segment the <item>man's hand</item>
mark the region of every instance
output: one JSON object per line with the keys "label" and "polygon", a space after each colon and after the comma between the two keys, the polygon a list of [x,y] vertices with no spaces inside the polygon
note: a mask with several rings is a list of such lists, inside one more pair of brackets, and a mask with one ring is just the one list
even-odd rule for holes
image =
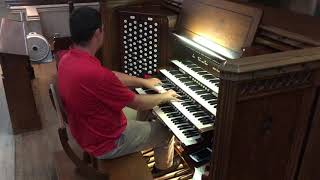
{"label": "man's hand", "polygon": [[163,103],[166,103],[172,101],[181,101],[177,98],[180,97],[176,92],[172,90],[168,90],[168,91],[162,94],[164,99],[163,98]]}
{"label": "man's hand", "polygon": [[151,78],[149,79],[144,79],[144,81],[143,85],[145,88],[152,89],[156,91],[158,91],[155,87],[162,84],[162,83],[159,79],[155,78]]}

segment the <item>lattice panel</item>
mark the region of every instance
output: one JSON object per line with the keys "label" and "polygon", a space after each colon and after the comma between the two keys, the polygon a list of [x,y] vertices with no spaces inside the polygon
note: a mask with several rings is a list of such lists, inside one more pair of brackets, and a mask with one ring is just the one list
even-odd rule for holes
{"label": "lattice panel", "polygon": [[166,17],[148,15],[137,13],[120,13],[120,55],[122,70],[125,73],[134,76],[142,77],[146,75],[152,75],[157,72],[158,67],[159,68],[162,57],[163,45],[162,38],[162,34],[163,28],[169,26],[163,22],[167,22]]}

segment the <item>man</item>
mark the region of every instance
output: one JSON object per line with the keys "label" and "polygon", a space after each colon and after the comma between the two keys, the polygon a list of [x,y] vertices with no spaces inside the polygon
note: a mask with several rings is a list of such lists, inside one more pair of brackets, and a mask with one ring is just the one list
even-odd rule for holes
{"label": "man", "polygon": [[70,17],[70,27],[71,37],[74,43],[73,48],[63,55],[58,66],[58,89],[68,117],[69,127],[73,136],[78,143],[84,150],[100,159],[110,159],[118,157],[145,149],[154,147],[155,153],[155,168],[152,170],[155,176],[159,176],[177,167],[178,161],[173,160],[174,153],[172,139],[172,134],[160,122],[154,121],[145,121],[127,120],[122,111],[123,108],[127,106],[140,111],[149,110],[159,104],[168,102],[173,100],[177,100],[177,94],[171,90],[163,94],[147,95],[137,95],[128,89],[128,87],[135,87],[156,88],[154,87],[162,82],[157,78],[145,79],[137,78],[118,72],[113,72],[103,67],[95,56],[98,49],[102,46],[104,33],[99,12],[91,8],[86,7],[75,10]]}

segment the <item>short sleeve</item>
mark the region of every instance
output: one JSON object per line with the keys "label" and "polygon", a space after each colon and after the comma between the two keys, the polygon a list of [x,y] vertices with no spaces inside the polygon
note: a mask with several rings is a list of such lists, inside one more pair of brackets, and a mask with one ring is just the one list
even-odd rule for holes
{"label": "short sleeve", "polygon": [[57,52],[56,51],[56,55],[55,53],[57,64],[56,62],[57,68],[59,67],[59,63],[61,59],[64,55],[68,53],[68,50],[61,50]]}
{"label": "short sleeve", "polygon": [[103,73],[103,77],[101,78],[99,83],[97,84],[98,88],[97,93],[99,99],[108,106],[117,111],[120,111],[135,99],[135,93],[133,92],[121,82],[113,72],[106,70]]}

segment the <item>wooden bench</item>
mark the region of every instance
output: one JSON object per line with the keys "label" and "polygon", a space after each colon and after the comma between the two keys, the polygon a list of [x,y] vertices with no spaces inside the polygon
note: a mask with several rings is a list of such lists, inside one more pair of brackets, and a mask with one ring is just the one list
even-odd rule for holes
{"label": "wooden bench", "polygon": [[86,179],[113,180],[149,180],[153,179],[150,171],[147,166],[146,162],[143,157],[141,153],[134,153],[123,157],[110,160],[98,160],[94,157],[89,155],[87,152],[83,151],[83,159],[80,158],[74,151],[69,144],[69,140],[66,128],[67,124],[66,115],[54,85],[50,83],[50,88],[49,93],[57,114],[57,116],[60,122],[60,127],[58,131],[60,140],[64,151],[56,152],[54,155],[54,161],[56,169],[57,176],[59,180],[82,180]]}
{"label": "wooden bench", "polygon": [[[100,165],[100,169],[103,169],[109,176],[109,180],[153,180],[152,176],[149,170],[147,169],[145,161],[140,153],[135,153],[133,154],[116,159],[110,160],[98,161]],[[64,151],[54,153],[54,163],[58,180],[91,180],[91,178],[87,178],[81,175],[76,171],[76,167],[69,158]]]}

